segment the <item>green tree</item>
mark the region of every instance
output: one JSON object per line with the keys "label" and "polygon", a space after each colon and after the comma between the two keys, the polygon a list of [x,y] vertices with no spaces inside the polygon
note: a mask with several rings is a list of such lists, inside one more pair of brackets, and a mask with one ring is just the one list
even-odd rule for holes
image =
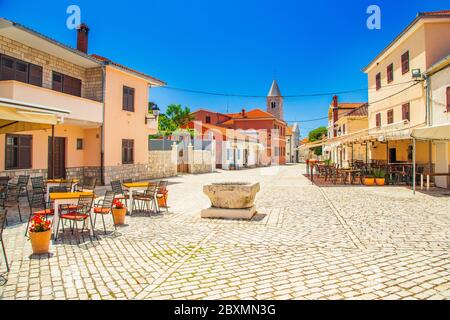
{"label": "green tree", "polygon": [[[309,132],[308,137],[309,141],[312,142],[322,140],[325,135],[326,138],[327,132],[327,128],[323,126],[321,126]],[[317,148],[313,148],[313,152],[317,155],[319,156],[322,155],[322,147],[315,147]]]}
{"label": "green tree", "polygon": [[[167,107],[166,112],[159,115],[158,124],[158,130],[160,135],[168,136],[177,131],[181,131],[187,124],[196,118],[192,115],[189,107],[183,107],[179,104],[172,104]],[[150,101],[149,106],[149,111],[152,106]]]}

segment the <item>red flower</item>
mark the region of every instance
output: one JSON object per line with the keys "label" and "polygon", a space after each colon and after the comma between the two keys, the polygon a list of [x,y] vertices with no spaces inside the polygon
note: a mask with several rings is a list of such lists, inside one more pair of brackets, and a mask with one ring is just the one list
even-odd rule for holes
{"label": "red flower", "polygon": [[124,208],[124,204],[119,201],[120,200],[115,199],[114,200],[113,204],[114,208],[119,209],[120,209]]}
{"label": "red flower", "polygon": [[30,232],[43,232],[47,231],[51,229],[51,221],[44,219],[45,217],[41,215],[35,215],[31,221],[31,225],[29,229]]}

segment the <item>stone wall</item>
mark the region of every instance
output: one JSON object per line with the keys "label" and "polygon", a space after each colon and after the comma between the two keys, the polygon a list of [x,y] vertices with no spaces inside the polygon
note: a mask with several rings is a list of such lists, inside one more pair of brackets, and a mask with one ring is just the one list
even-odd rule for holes
{"label": "stone wall", "polygon": [[203,173],[207,173],[212,172],[212,162],[211,151],[207,150],[193,150],[192,153],[193,157],[192,161],[189,161],[190,165],[190,173],[196,174]]}
{"label": "stone wall", "polygon": [[102,71],[100,66],[92,69],[86,69],[57,57],[15,41],[9,38],[0,35],[0,53],[43,67],[43,82],[42,86],[45,88],[52,89],[52,72],[55,71],[80,79],[82,82],[82,97],[98,101],[102,101]]}

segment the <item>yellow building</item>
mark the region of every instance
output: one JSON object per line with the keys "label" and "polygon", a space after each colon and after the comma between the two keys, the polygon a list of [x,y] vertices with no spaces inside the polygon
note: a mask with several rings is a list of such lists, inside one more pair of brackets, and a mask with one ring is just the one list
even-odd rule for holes
{"label": "yellow building", "polygon": [[[449,54],[450,50],[450,11],[437,12],[419,13],[409,26],[382,51],[364,70],[368,77],[369,90],[368,95],[369,105],[368,112],[369,134],[371,138],[370,159],[374,160],[387,161],[391,163],[412,161],[412,146],[411,133],[413,129],[423,127],[431,123],[427,111],[427,103],[426,84],[423,75],[431,66]],[[418,141],[416,154],[418,163],[427,164],[431,166],[434,161],[432,143],[427,141]]]}

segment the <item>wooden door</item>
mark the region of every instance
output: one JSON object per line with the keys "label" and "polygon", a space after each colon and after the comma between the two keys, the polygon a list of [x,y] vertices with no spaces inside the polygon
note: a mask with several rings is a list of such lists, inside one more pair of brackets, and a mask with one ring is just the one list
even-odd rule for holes
{"label": "wooden door", "polygon": [[52,158],[51,152],[52,148],[51,147],[52,139],[53,138],[49,137],[48,144],[48,170],[49,174],[48,174],[50,178],[66,178],[66,173],[65,160],[66,154],[65,150],[66,142],[64,137],[54,137],[54,150],[53,177],[52,176],[51,160]]}

